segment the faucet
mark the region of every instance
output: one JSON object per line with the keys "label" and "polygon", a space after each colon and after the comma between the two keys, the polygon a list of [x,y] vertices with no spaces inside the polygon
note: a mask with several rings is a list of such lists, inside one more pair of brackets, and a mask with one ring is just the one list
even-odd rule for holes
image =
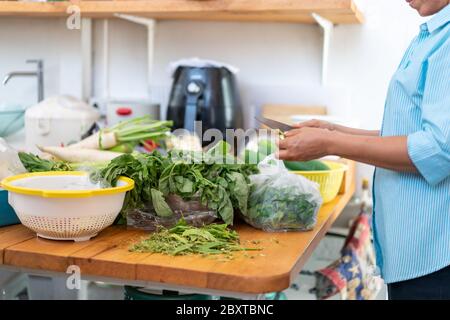
{"label": "faucet", "polygon": [[38,85],[38,102],[42,101],[44,98],[44,89],[43,68],[43,61],[41,60],[28,60],[25,62],[30,63],[36,63],[37,65],[37,71],[29,71],[24,72],[24,71],[11,72],[6,75],[3,81],[3,85],[7,84],[11,78],[16,77],[29,77],[33,76],[37,77]]}

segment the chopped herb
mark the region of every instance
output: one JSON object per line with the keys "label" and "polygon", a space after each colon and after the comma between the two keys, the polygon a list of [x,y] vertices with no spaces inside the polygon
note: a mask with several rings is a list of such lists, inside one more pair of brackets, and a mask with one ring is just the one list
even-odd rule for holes
{"label": "chopped herb", "polygon": [[151,234],[150,237],[131,247],[129,251],[147,253],[160,253],[173,256],[195,254],[207,256],[212,255],[221,255],[230,257],[234,251],[257,251],[261,248],[246,248],[240,245],[239,236],[237,232],[228,228],[226,224],[212,224],[201,227],[197,227],[189,226],[184,220],[180,220],[175,226],[169,229],[163,228],[157,232]]}

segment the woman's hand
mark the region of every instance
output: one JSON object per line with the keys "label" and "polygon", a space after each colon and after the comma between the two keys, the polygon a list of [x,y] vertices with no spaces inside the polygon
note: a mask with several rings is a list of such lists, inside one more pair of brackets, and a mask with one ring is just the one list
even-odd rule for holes
{"label": "woman's hand", "polygon": [[307,161],[317,159],[325,156],[329,154],[329,144],[331,140],[331,136],[337,134],[327,129],[305,127],[292,130],[285,133],[285,139],[277,141],[279,149],[277,155],[278,158],[283,160],[298,161]]}
{"label": "woman's hand", "polygon": [[369,130],[357,129],[348,127],[321,120],[314,119],[296,124],[292,126],[297,129],[306,128],[313,128],[324,129],[341,133],[356,135],[367,136],[379,136],[380,132],[377,130]]}
{"label": "woman's hand", "polygon": [[293,127],[298,129],[303,128],[313,128],[326,129],[332,131],[338,130],[339,126],[333,123],[321,120],[313,119],[311,120],[305,121],[300,123],[294,124]]}

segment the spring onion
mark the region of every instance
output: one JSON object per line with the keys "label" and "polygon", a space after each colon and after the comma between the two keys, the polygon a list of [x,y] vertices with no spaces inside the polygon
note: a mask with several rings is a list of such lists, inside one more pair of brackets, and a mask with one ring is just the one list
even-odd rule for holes
{"label": "spring onion", "polygon": [[87,149],[100,149],[107,150],[113,148],[122,143],[131,142],[139,143],[140,142],[148,139],[157,140],[166,136],[173,124],[173,121],[165,121],[153,120],[148,116],[145,116],[124,121],[110,128],[106,128],[75,144],[68,146],[68,148]]}

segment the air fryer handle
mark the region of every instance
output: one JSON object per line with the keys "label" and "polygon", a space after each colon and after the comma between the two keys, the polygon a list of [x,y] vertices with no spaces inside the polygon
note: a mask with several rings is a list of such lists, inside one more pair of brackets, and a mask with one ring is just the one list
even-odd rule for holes
{"label": "air fryer handle", "polygon": [[185,110],[184,128],[189,131],[193,133],[195,129],[195,123],[196,119],[197,111],[198,96],[194,95],[188,95],[187,100],[187,104]]}
{"label": "air fryer handle", "polygon": [[186,87],[187,98],[186,104],[184,124],[184,128],[193,133],[195,132],[195,124],[197,112],[197,107],[199,99],[203,92],[204,84],[199,81],[194,80],[188,83]]}

